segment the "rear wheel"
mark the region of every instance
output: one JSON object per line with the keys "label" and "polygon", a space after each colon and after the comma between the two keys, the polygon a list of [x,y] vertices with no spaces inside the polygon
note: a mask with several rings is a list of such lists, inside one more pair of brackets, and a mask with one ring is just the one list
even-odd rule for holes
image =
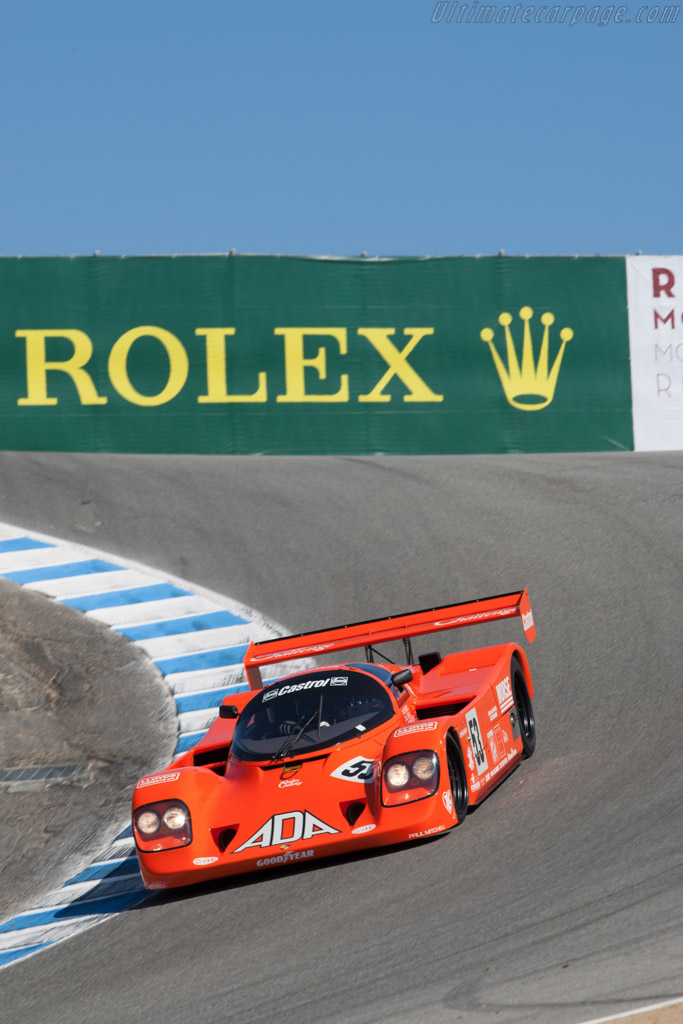
{"label": "rear wheel", "polygon": [[450,733],[447,738],[446,746],[449,780],[458,825],[466,818],[469,802],[469,795],[464,761],[458,744]]}
{"label": "rear wheel", "polygon": [[523,749],[523,756],[528,757],[532,756],[536,743],[536,731],[534,714],[523,671],[517,659],[513,657],[510,668],[515,710],[519,724]]}

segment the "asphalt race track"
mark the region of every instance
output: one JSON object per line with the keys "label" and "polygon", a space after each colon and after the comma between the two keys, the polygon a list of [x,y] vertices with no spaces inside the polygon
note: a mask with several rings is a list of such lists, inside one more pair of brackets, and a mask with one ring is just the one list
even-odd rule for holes
{"label": "asphalt race track", "polygon": [[[683,455],[592,455],[361,459],[77,456],[0,454],[0,519],[127,556],[230,595],[298,631],[509,591],[527,584],[539,635],[529,654],[536,687],[537,751],[459,828],[437,841],[275,872],[153,900],[2,973],[2,1018],[15,1024],[119,1024],[123,1022],[227,1024],[339,1024],[444,1022],[569,1024],[683,996],[683,851],[681,749],[683,542]],[[518,621],[441,635],[438,646],[477,646],[523,635]]]}

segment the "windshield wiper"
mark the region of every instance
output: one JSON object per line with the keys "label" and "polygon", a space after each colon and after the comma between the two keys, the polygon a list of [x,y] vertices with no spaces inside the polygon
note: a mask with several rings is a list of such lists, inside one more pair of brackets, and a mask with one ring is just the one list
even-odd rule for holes
{"label": "windshield wiper", "polygon": [[298,730],[290,735],[278,751],[269,760],[273,762],[285,759],[291,752],[293,748],[304,732],[316,717],[320,720],[322,702],[321,700],[319,707],[315,709],[311,715],[300,726],[301,718],[297,723]]}

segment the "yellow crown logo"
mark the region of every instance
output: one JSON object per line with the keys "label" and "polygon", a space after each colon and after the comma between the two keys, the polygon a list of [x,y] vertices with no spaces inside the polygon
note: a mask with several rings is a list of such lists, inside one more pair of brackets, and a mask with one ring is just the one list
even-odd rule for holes
{"label": "yellow crown logo", "polygon": [[506,333],[507,369],[493,343],[494,331],[485,327],[480,333],[481,339],[488,344],[507,400],[513,407],[527,411],[535,411],[546,407],[552,402],[566,344],[575,335],[570,327],[563,327],[560,332],[561,345],[550,372],[548,371],[549,355],[549,329],[556,319],[552,312],[543,313],[540,318],[544,328],[538,362],[535,366],[530,326],[533,310],[525,305],[518,314],[524,324],[521,369],[517,356],[510,328],[513,318],[509,312],[501,313],[497,320]]}

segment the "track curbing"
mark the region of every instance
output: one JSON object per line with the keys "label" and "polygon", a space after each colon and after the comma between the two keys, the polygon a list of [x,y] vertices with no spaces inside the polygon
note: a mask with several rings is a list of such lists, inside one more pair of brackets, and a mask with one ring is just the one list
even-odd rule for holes
{"label": "track curbing", "polygon": [[[248,688],[240,662],[248,641],[286,634],[287,630],[260,613],[221,594],[129,559],[0,521],[0,576],[98,621],[136,645],[158,669],[174,700],[178,733],[174,757],[189,749],[207,730],[225,696]],[[130,828],[127,824],[108,847],[58,889],[47,894],[38,904],[0,924],[0,969],[21,962],[154,896],[142,887]]]}

